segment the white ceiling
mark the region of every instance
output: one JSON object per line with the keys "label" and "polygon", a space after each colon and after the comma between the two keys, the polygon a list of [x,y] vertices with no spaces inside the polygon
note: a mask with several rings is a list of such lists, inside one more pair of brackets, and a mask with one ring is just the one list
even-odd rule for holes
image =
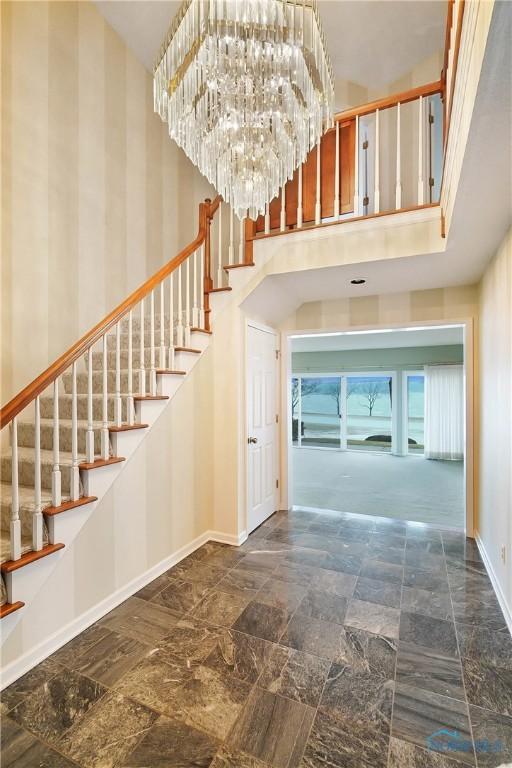
{"label": "white ceiling", "polygon": [[444,47],[447,2],[435,0],[320,0],[319,7],[335,77],[354,82],[371,89],[379,89],[403,76],[419,63]]}
{"label": "white ceiling", "polygon": [[365,333],[353,332],[324,335],[292,336],[292,352],[308,352],[377,349],[393,349],[398,348],[454,345],[463,343],[463,330],[461,326],[453,326],[444,328],[404,329]]}
{"label": "white ceiling", "polygon": [[[319,4],[321,17],[336,78],[352,81],[371,89],[378,89],[399,78],[443,46],[447,4],[441,0],[321,0]],[[96,6],[147,69],[152,72],[153,63],[171,21],[180,5],[178,0],[95,0]]]}

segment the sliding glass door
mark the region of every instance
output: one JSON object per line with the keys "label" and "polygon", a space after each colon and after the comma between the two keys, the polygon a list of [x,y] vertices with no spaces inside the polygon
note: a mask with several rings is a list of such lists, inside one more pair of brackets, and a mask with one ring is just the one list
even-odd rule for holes
{"label": "sliding glass door", "polygon": [[349,374],[347,379],[346,434],[347,448],[352,450],[365,451],[392,452],[393,428],[392,416],[393,408],[393,376],[377,374]]}
{"label": "sliding glass door", "polygon": [[330,448],[341,449],[341,411],[342,407],[341,394],[341,377],[337,376],[324,375],[314,376],[305,375],[292,378],[292,436],[294,445],[322,448]]}
{"label": "sliding glass door", "polygon": [[304,374],[293,377],[291,385],[292,417],[292,443],[300,447],[344,449],[363,451],[391,452],[394,447],[393,386],[394,374],[380,374],[314,375]]}

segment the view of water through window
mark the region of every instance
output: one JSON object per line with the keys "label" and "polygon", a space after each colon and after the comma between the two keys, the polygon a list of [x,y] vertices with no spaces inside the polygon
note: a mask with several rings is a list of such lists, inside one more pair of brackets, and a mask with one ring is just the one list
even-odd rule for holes
{"label": "view of water through window", "polygon": [[[299,444],[299,413],[300,417],[300,442],[302,446],[341,448],[345,446],[353,450],[372,450],[390,452],[392,447],[392,419],[393,397],[392,377],[388,375],[369,374],[362,376],[348,374],[344,376],[301,376],[292,378],[293,443]],[[424,437],[424,375],[407,375],[407,422],[409,445],[409,452],[422,453]]]}

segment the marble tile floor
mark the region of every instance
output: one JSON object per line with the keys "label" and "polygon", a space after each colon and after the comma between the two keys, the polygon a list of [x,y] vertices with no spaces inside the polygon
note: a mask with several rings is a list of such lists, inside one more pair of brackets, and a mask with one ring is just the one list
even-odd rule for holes
{"label": "marble tile floor", "polygon": [[210,542],[155,580],[5,690],[1,699],[1,762],[2,768],[350,768],[497,768],[512,762],[512,640],[476,546],[462,534],[385,518],[299,510],[274,514],[239,549]]}

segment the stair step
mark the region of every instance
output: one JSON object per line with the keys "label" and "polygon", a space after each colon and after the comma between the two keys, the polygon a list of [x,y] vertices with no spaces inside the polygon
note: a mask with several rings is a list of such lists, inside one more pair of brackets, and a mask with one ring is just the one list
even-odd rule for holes
{"label": "stair step", "polygon": [[109,432],[113,433],[117,433],[136,430],[145,429],[149,428],[149,424],[140,423],[136,424],[123,424],[119,426],[109,426]]}
{"label": "stair step", "polygon": [[98,500],[96,496],[83,496],[74,501],[69,500],[56,507],[50,505],[43,510],[44,515],[48,517],[52,517],[57,515],[94,502]]}
{"label": "stair step", "polygon": [[[30,549],[32,540],[32,525],[33,515],[35,508],[33,487],[27,487],[19,486],[18,492],[19,504],[19,514],[21,525],[22,546]],[[12,503],[12,486],[5,482],[0,485],[0,528],[2,532],[2,539],[9,535]],[[51,493],[47,490],[42,490],[41,495],[41,503],[43,508],[52,504]],[[43,522],[43,537],[47,542],[48,538],[46,526]],[[9,549],[9,543],[7,543],[7,548],[8,558],[3,557],[4,553],[2,550],[2,560],[10,558]]]}
{"label": "stair step", "polygon": [[32,551],[25,554],[17,560],[10,560],[2,563],[0,569],[2,573],[10,573],[56,552],[64,548],[64,544],[60,543],[55,544],[49,544],[39,551]]}
{"label": "stair step", "polygon": [[[141,326],[140,319],[140,312],[139,309],[132,311],[132,332],[138,332]],[[128,314],[121,321],[121,333],[127,333],[129,323]],[[155,311],[154,322],[155,330],[160,328],[160,312]],[[150,330],[151,319],[149,314],[144,317],[144,322],[146,330]],[[164,327],[167,333],[170,323],[170,318],[166,313],[164,316]],[[168,297],[166,296],[166,302]]]}
{"label": "stair step", "polygon": [[102,467],[111,465],[123,462],[126,459],[123,457],[111,457],[108,459],[98,458],[93,462],[89,462],[83,461],[78,465],[81,470],[87,471]]}
{"label": "stair step", "polygon": [[4,618],[14,612],[24,607],[25,603],[18,601],[14,603],[5,603],[0,606],[0,620]]}
{"label": "stair step", "polygon": [[[33,448],[18,447],[18,473],[19,485],[30,488],[34,487],[35,454]],[[53,455],[50,450],[41,450],[41,487],[46,490],[51,490],[52,485]],[[72,465],[72,458],[71,453],[60,451],[61,493],[69,495]],[[12,476],[11,470],[12,464],[10,452],[1,456],[0,461],[1,477],[9,480]],[[79,456],[79,461],[83,461],[85,456]]]}
{"label": "stair step", "polygon": [[[93,352],[92,359],[93,371],[103,371],[103,356],[102,352]],[[132,370],[135,372],[140,366],[140,348],[134,346],[132,352]],[[115,350],[108,350],[107,355],[107,368],[115,372],[116,360],[116,354]],[[120,368],[124,371],[128,371],[128,353],[127,349],[121,349],[120,354]],[[149,371],[151,360],[151,354],[150,349],[145,348],[144,355],[144,366]],[[160,349],[155,349],[155,365],[160,366]],[[165,354],[165,364],[168,364],[168,347],[166,347]],[[85,356],[85,367],[87,367],[87,359]]]}
{"label": "stair step", "polygon": [[[92,377],[92,389],[94,394],[101,394],[103,391],[103,370],[93,370]],[[88,390],[88,373],[85,371],[76,374],[77,394],[87,394]],[[107,371],[107,393],[115,394],[116,384],[116,373],[115,368]],[[120,369],[120,381],[121,393],[126,395],[128,391],[128,386],[129,378],[127,369]],[[72,390],[72,373],[65,373],[62,377],[63,386],[65,394],[71,394]],[[132,373],[132,393],[140,389],[140,372],[134,367]],[[145,369],[145,376],[146,388],[149,389],[151,380],[151,370]],[[159,363],[158,359],[156,359],[155,369]]]}
{"label": "stair step", "polygon": [[[141,334],[137,331],[132,331],[132,348],[134,352],[140,349],[140,342]],[[111,332],[107,337],[107,350],[116,350],[116,334]],[[120,333],[120,350],[127,350],[129,345],[129,334],[127,333]],[[155,330],[154,339],[155,351],[155,355],[158,355],[159,349],[161,344],[160,333]],[[151,344],[151,332],[147,328],[144,333],[144,345],[149,351]],[[168,350],[170,344],[169,333],[165,332],[164,347]],[[212,289],[214,291],[224,290],[225,292],[232,289],[227,287],[226,288]],[[101,352],[98,346],[93,353]]]}
{"label": "stair step", "polygon": [[[72,418],[72,398],[71,394],[59,394],[59,413],[60,419],[69,420]],[[49,396],[42,396],[40,400],[40,405],[41,419],[51,419],[53,416],[53,397]],[[101,394],[96,393],[92,395],[93,413],[93,420],[101,423],[103,414],[103,400]],[[81,421],[87,421],[87,394],[79,393],[77,396],[77,418]],[[109,392],[107,399],[107,404],[108,418],[110,422],[114,422],[115,400],[115,396]],[[122,396],[122,420],[127,422],[127,405],[126,396]]]}
{"label": "stair step", "polygon": [[[35,427],[33,422],[20,422],[18,425],[18,446],[23,447],[34,448],[35,444]],[[70,419],[59,418],[59,446],[62,451],[71,453],[72,447],[72,424]],[[40,445],[43,450],[51,451],[53,447],[53,419],[47,418],[42,418],[40,432]],[[78,452],[82,454],[86,453],[86,444],[87,420],[78,420],[77,424]],[[101,449],[101,435],[102,421],[95,421],[93,424],[94,431],[95,453],[100,453]]]}
{"label": "stair step", "polygon": [[157,401],[162,400],[168,400],[170,396],[164,395],[152,395],[148,394],[144,395],[140,394],[136,394],[134,397],[134,401],[149,401],[153,400]]}
{"label": "stair step", "polygon": [[228,265],[224,266],[224,270],[228,271],[248,267],[254,267],[256,263],[252,262],[247,262],[249,263],[243,263]]}
{"label": "stair step", "polygon": [[[10,541],[9,531],[3,530],[0,533],[0,563],[8,562],[11,558]],[[30,531],[27,535],[26,529],[23,525],[23,519],[20,513],[20,518],[22,522],[21,549],[22,556],[32,551],[32,527],[31,516],[30,519]],[[47,528],[45,524],[43,524],[43,546],[47,545],[49,541]]]}

